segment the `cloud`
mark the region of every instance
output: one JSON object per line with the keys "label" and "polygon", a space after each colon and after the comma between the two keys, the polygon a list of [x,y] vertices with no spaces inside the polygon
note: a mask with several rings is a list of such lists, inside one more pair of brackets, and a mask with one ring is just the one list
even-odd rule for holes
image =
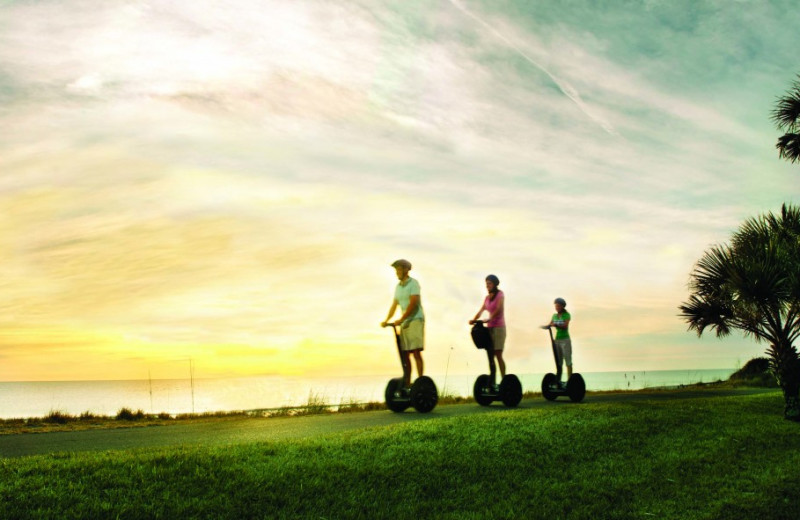
{"label": "cloud", "polygon": [[[240,0],[221,7],[211,2],[98,4],[81,1],[6,5],[0,37],[0,94],[7,102],[0,114],[0,179],[0,264],[2,328],[28,331],[30,357],[8,346],[0,353],[35,375],[36,353],[46,353],[47,331],[65,327],[111,339],[86,343],[109,364],[140,355],[164,361],[194,356],[208,372],[356,370],[382,373],[396,370],[390,339],[377,325],[389,306],[395,277],[388,265],[395,257],[412,256],[429,317],[430,367],[472,370],[448,354],[469,345],[465,322],[481,304],[483,276],[495,271],[509,293],[510,359],[529,372],[549,360],[529,351],[542,338],[526,324],[548,315],[552,298],[561,294],[575,303],[589,361],[602,363],[602,348],[621,363],[637,349],[635,338],[668,337],[679,343],[683,328],[675,315],[691,265],[709,244],[723,240],[744,216],[798,195],[788,188],[794,171],[770,157],[772,140],[739,100],[763,98],[767,104],[786,87],[767,73],[782,62],[758,50],[779,47],[763,35],[726,33],[719,19],[741,28],[751,16],[765,23],[772,8],[755,6],[746,15],[709,1],[697,21],[676,16],[665,4],[610,8],[607,12],[576,1],[568,17],[550,5],[457,3],[491,26],[492,31],[449,4],[273,2],[265,5]],[[752,66],[753,76],[731,78],[723,66],[708,67],[720,55],[737,67]],[[620,331],[613,318],[618,314],[635,315],[636,327]],[[87,350],[66,341],[76,360]],[[768,20],[773,32],[791,23]]]}

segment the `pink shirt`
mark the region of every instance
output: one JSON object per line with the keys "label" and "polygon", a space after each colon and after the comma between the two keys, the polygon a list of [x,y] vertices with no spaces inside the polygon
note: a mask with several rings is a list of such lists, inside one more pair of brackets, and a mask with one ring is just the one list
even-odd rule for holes
{"label": "pink shirt", "polygon": [[[484,308],[488,311],[490,315],[496,310],[498,303],[503,299],[504,301],[504,295],[502,291],[498,290],[493,301],[491,299],[491,295],[487,295],[484,304]],[[506,325],[504,319],[504,308],[493,318],[488,321],[487,327],[505,327]]]}

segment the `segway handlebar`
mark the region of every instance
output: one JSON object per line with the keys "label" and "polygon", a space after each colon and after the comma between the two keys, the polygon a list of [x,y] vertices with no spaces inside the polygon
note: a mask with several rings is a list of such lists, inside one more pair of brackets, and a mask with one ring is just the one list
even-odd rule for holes
{"label": "segway handlebar", "polygon": [[381,325],[381,327],[386,328],[390,327],[394,329],[396,333],[398,327],[400,327],[400,325],[397,325],[392,322],[382,322]]}

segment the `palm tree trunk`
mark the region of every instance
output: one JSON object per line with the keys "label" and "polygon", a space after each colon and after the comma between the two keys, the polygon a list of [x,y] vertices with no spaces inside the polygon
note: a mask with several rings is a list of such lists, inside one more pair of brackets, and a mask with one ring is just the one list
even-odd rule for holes
{"label": "palm tree trunk", "polygon": [[790,344],[783,345],[771,345],[767,352],[771,359],[772,370],[775,374],[784,396],[784,418],[793,421],[800,421],[800,360],[796,349]]}

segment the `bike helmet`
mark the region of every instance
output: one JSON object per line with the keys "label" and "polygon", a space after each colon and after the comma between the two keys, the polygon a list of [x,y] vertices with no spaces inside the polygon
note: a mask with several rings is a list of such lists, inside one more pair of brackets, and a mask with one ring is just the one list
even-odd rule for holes
{"label": "bike helmet", "polygon": [[565,300],[564,299],[559,297],[554,300],[554,304],[559,304],[565,307],[566,307],[567,304]]}
{"label": "bike helmet", "polygon": [[487,281],[491,281],[496,286],[498,286],[500,282],[498,278],[498,277],[493,274],[489,274],[485,279]]}
{"label": "bike helmet", "polygon": [[391,266],[395,268],[399,267],[403,267],[408,269],[412,269],[412,265],[408,260],[402,259],[398,259],[391,264]]}

